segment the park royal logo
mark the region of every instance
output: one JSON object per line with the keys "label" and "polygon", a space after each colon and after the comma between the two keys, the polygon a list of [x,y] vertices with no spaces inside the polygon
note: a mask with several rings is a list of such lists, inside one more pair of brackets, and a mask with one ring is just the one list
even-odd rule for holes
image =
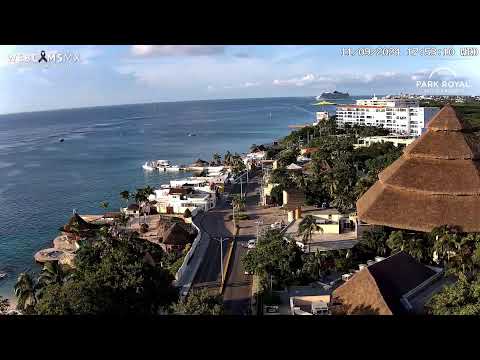
{"label": "park royal logo", "polygon": [[416,80],[416,88],[431,92],[443,92],[447,93],[453,91],[461,91],[466,89],[471,88],[470,82],[466,79],[461,78],[457,76],[456,72],[450,68],[446,67],[438,67],[429,73],[428,77],[424,79],[420,79]]}

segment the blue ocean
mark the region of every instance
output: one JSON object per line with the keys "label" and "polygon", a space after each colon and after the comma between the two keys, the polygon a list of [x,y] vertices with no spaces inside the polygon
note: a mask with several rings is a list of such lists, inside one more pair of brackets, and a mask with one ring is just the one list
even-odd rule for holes
{"label": "blue ocean", "polygon": [[[288,125],[314,121],[315,111],[334,110],[334,107],[324,108],[313,105],[315,99],[311,98],[276,98],[179,102],[113,106],[0,115],[0,271],[8,274],[0,283],[0,295],[11,297],[13,285],[19,273],[26,270],[40,271],[33,259],[34,252],[51,246],[60,226],[66,223],[75,208],[81,214],[103,213],[98,204],[104,200],[110,202],[109,210],[116,211],[122,203],[118,193],[124,190],[132,191],[147,184],[156,187],[174,178],[183,177],[186,173],[147,173],[140,167],[146,160],[167,159],[176,164],[189,164],[198,159],[210,160],[214,152],[246,152],[251,144],[266,143],[289,133]],[[187,136],[190,132],[197,136]]]}

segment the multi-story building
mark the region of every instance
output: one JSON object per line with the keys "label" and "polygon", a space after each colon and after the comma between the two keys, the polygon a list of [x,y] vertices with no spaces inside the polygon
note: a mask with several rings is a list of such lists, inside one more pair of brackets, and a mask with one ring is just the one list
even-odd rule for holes
{"label": "multi-story building", "polygon": [[429,120],[438,112],[439,108],[427,107],[420,107],[417,100],[407,99],[383,98],[379,99],[375,96],[371,99],[357,100],[356,104],[348,105],[338,105],[336,111],[337,124],[341,127],[347,125],[374,126],[386,128],[393,133],[415,136],[419,136],[424,132]]}

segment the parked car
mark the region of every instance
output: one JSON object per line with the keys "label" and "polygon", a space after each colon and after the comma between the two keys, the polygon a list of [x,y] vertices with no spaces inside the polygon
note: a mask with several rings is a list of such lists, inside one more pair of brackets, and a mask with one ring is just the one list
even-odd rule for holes
{"label": "parked car", "polygon": [[246,270],[244,271],[244,275],[252,275],[252,273],[251,273]]}
{"label": "parked car", "polygon": [[256,239],[250,239],[252,240],[248,240],[247,244],[247,248],[250,249],[254,249],[256,246]]}
{"label": "parked car", "polygon": [[303,251],[306,251],[307,248],[306,245],[299,241],[296,241],[296,245]]}

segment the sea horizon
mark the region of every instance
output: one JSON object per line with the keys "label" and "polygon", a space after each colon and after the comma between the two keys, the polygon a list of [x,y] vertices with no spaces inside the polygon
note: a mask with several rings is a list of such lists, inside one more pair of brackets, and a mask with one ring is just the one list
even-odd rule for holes
{"label": "sea horizon", "polygon": [[[244,100],[267,99],[297,99],[314,98],[320,95],[313,95],[309,96],[282,96],[268,97],[270,96],[262,97],[232,98],[210,99],[200,99],[186,100],[164,101],[143,102],[135,103],[112,104],[102,105],[86,106],[82,106],[67,108],[56,108],[46,109],[27,111],[11,112],[5,113],[0,113],[0,116],[34,113],[45,112],[49,112],[69,110],[86,109],[91,109],[109,107],[129,106],[140,105],[165,104],[200,102],[212,102],[231,101]],[[343,100],[351,98],[364,97],[369,97],[373,96],[372,94],[368,95],[364,94],[355,95],[357,94],[349,94],[349,97],[344,99],[332,99],[331,101]],[[386,95],[376,94],[376,96],[384,96]]]}

